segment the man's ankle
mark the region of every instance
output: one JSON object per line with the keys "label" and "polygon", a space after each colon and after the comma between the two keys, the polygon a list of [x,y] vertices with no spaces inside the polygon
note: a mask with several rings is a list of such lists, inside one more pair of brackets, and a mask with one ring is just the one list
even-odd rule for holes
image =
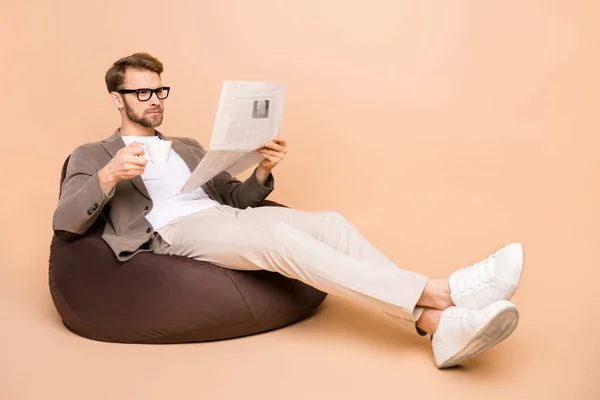
{"label": "man's ankle", "polygon": [[441,316],[442,311],[431,308],[426,308],[419,319],[416,323],[416,327],[428,334],[434,334],[437,330],[438,326]]}
{"label": "man's ankle", "polygon": [[421,297],[417,303],[420,306],[436,309],[442,311],[453,305],[450,294],[449,279],[430,279],[427,283]]}

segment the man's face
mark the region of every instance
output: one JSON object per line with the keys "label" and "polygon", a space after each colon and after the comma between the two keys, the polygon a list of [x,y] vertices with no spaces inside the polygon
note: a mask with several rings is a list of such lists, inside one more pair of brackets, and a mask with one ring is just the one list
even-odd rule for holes
{"label": "man's face", "polygon": [[[122,94],[123,102],[127,117],[131,121],[147,128],[154,128],[160,126],[163,120],[164,104],[164,100],[160,100],[154,92],[148,101],[140,101],[135,93]],[[153,71],[133,69],[130,68],[126,71],[123,89],[140,89],[144,88],[151,89],[155,89],[161,87],[162,83],[158,74]]]}

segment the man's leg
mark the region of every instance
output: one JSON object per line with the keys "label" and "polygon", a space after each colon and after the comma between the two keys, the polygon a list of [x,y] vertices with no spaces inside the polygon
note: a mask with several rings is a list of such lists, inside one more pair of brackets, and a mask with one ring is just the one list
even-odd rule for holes
{"label": "man's leg", "polygon": [[[500,299],[508,300],[516,290],[520,277],[523,258],[521,244],[513,243],[473,266],[456,271],[448,278],[428,280],[422,295],[417,304],[432,309],[428,314],[438,316],[434,310],[442,311],[454,305],[469,309],[481,309]],[[260,207],[238,210],[240,218],[258,222],[268,220],[285,222],[307,233],[338,251],[357,259],[380,265],[385,264],[398,268],[394,263],[367,241],[343,216],[335,212],[307,212],[281,207]],[[420,334],[425,334],[424,330],[418,329],[422,325],[431,325],[422,321],[416,326]],[[413,314],[418,318],[421,314],[421,307],[416,307]],[[426,320],[432,320],[429,316]]]}
{"label": "man's leg", "polygon": [[[306,232],[306,222],[285,222],[246,210],[221,206],[192,215],[160,229],[159,233],[171,246],[160,247],[157,252],[182,255],[237,269],[266,269],[302,281],[323,291],[353,299],[371,305],[388,314],[414,321],[425,331],[433,334],[432,345],[436,365],[441,369],[461,364],[506,339],[516,328],[519,317],[517,308],[508,301],[518,286],[522,264],[522,246],[517,243],[506,246],[496,253],[472,266],[454,272],[449,280],[432,280],[418,274],[398,268],[372,247],[351,233],[352,229],[343,228],[344,220],[334,228],[321,228],[311,234]],[[426,307],[418,318],[416,304]],[[448,295],[448,284],[453,287],[451,301]],[[453,302],[462,305],[446,307]]]}
{"label": "man's leg", "polygon": [[[345,218],[337,212],[306,212],[294,209],[282,207],[259,207],[240,210],[233,210],[238,212],[241,219],[258,222],[266,220],[284,222],[293,226],[305,232],[336,250],[357,259],[376,264],[384,264],[400,268],[375,247]],[[418,303],[419,304],[442,310],[453,305],[450,296],[450,290],[448,284],[448,279],[430,279]],[[413,313],[415,320],[419,320],[424,308],[417,305]],[[417,324],[416,328],[418,333],[423,336],[428,333]],[[430,315],[439,315],[434,312]]]}
{"label": "man's leg", "polygon": [[[211,262],[227,268],[246,270],[262,269],[280,273],[288,277],[300,280],[327,293],[352,299],[374,307],[386,313],[415,322],[420,316],[419,308],[414,307],[423,296],[429,278],[422,275],[399,268],[377,251],[356,233],[347,234],[339,232],[339,238],[333,238],[334,230],[319,229],[318,238],[288,222],[270,218],[261,218],[258,209],[240,210],[225,206],[218,206],[179,220],[158,230],[160,234],[169,245],[165,252]],[[336,250],[336,246],[344,250]]]}
{"label": "man's leg", "polygon": [[305,232],[338,251],[348,255],[356,259],[379,264],[395,265],[392,261],[372,245],[339,213],[333,212],[308,212],[282,207],[260,207],[238,210],[240,219],[257,222],[266,220],[284,222],[293,226]]}

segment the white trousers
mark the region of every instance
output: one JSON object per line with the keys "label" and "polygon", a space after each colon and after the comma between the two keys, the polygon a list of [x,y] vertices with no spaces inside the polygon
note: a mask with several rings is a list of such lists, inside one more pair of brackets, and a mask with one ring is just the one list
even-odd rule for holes
{"label": "white trousers", "polygon": [[171,223],[157,230],[164,243],[155,249],[156,253],[178,255],[213,263],[229,269],[242,270],[265,270],[279,273],[287,277],[299,280],[324,292],[357,301],[384,313],[413,322],[420,318],[422,308],[416,306],[429,278],[417,273],[401,269],[374,247],[340,214],[333,212],[307,212],[281,207],[264,207],[241,209],[219,205],[171,222]]}

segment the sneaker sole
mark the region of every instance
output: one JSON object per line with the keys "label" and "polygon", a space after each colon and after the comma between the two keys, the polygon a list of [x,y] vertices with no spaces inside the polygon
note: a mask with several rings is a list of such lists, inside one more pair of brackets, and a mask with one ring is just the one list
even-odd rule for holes
{"label": "sneaker sole", "polygon": [[474,336],[463,349],[447,360],[439,365],[438,368],[442,369],[454,367],[469,360],[499,343],[504,340],[513,333],[518,324],[519,318],[519,313],[516,307],[512,306],[508,307],[500,311],[478,332]]}

